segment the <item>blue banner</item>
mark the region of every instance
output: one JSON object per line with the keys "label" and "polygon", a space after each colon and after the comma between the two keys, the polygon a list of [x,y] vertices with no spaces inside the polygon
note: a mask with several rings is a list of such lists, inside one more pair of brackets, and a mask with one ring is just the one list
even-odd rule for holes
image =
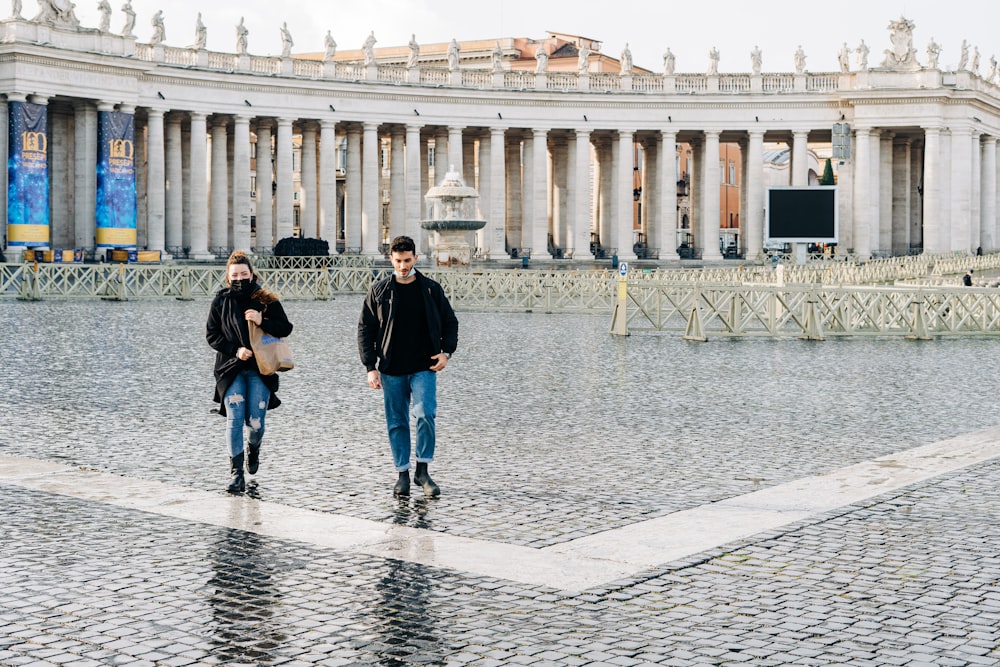
{"label": "blue banner", "polygon": [[8,246],[44,246],[49,244],[50,230],[49,195],[49,176],[47,158],[47,106],[24,102],[9,102],[8,211]]}
{"label": "blue banner", "polygon": [[98,124],[97,190],[96,197],[96,246],[101,247],[135,247],[137,242],[136,223],[136,185],[134,115],[113,111],[98,111]]}

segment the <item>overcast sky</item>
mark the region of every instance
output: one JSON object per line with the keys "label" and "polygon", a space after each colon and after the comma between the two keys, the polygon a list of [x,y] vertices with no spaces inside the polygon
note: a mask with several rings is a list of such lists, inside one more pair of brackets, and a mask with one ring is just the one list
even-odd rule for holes
{"label": "overcast sky", "polygon": [[[242,14],[249,29],[249,52],[257,56],[281,53],[279,26],[286,21],[294,42],[293,52],[322,51],[325,32],[330,30],[340,49],[357,49],[371,30],[381,46],[405,45],[414,33],[419,44],[501,37],[544,37],[548,31],[583,35],[603,42],[602,52],[617,58],[627,42],[636,65],[661,72],[663,51],[669,46],[676,57],[676,72],[704,73],[708,64],[708,51],[714,46],[720,51],[720,72],[749,72],[751,51],[756,44],[762,49],[764,72],[791,72],[794,68],[794,50],[802,44],[808,71],[837,71],[837,53],[845,41],[853,49],[863,38],[871,50],[868,63],[874,67],[882,60],[882,51],[890,47],[888,24],[902,15],[915,23],[914,44],[919,62],[925,62],[927,42],[932,38],[943,47],[939,62],[942,67],[957,65],[963,38],[981,52],[980,72],[985,74],[992,56],[1000,53],[1000,3],[984,0],[869,0],[862,2],[783,0],[711,0],[620,2],[589,0],[464,0],[245,0],[206,3],[194,0],[133,0],[138,40],[147,43],[152,31],[150,20],[158,9],[164,10],[167,46],[185,46],[192,43],[198,11],[208,30],[209,50],[235,52],[235,27]],[[76,12],[84,26],[98,26],[97,0],[78,0]],[[113,0],[112,32],[120,31],[125,19],[119,9],[125,0]],[[25,1],[23,13],[30,19],[35,5]],[[618,13],[606,14],[606,7],[621,7]]]}

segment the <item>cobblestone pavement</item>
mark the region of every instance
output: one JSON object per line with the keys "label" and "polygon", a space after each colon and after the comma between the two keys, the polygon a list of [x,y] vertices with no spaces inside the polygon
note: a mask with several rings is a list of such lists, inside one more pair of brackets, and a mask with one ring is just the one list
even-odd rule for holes
{"label": "cobblestone pavement", "polygon": [[[362,555],[0,483],[0,665],[682,665],[1000,665],[1000,461],[990,460],[882,496],[578,593],[387,558]],[[387,494],[392,475],[376,396],[366,392],[353,344],[354,302],[290,303],[300,366],[283,380],[283,407],[271,415],[258,493],[265,501],[535,548],[557,544],[993,425],[992,398],[997,392],[993,341],[747,341],[693,345],[667,337],[607,338],[607,321],[575,316],[510,315],[462,314],[463,342],[441,385],[441,447],[434,471],[445,492],[440,500],[395,504]],[[200,335],[206,303],[6,304],[0,312],[0,376],[5,384],[0,452],[210,491],[226,482],[221,419],[207,414],[211,359]]]}

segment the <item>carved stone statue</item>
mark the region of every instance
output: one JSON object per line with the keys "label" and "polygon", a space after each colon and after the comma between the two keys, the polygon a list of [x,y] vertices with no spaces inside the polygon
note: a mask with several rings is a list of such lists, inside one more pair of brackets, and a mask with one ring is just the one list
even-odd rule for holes
{"label": "carved stone statue", "polygon": [[110,27],[111,15],[113,10],[108,0],[101,0],[98,4],[98,11],[100,15],[99,24],[98,28],[100,32],[106,33],[110,31]]}
{"label": "carved stone statue", "polygon": [[502,71],[503,52],[499,41],[497,41],[495,46],[491,53],[492,65],[492,70],[494,73]]}
{"label": "carved stone statue", "polygon": [[995,55],[991,55],[989,63],[989,68],[986,75],[985,80],[988,82],[992,83],[996,77],[997,73],[997,61]]}
{"label": "carved stone statue", "polygon": [[453,38],[449,45],[447,53],[448,68],[450,71],[454,71],[459,68],[460,58],[460,47],[456,39]]}
{"label": "carved stone statue", "polygon": [[11,18],[22,18],[21,14],[22,8],[22,0],[12,0],[12,9]]}
{"label": "carved stone statue", "polygon": [[196,21],[195,34],[194,48],[200,50],[205,49],[207,42],[207,29],[202,20],[202,15],[199,11]]}
{"label": "carved stone statue", "polygon": [[762,53],[759,46],[755,45],[750,54],[751,62],[752,75],[760,75],[762,66]]}
{"label": "carved stone statue", "polygon": [[978,46],[974,46],[972,58],[970,66],[970,70],[974,73],[978,73],[980,61],[980,54]]}
{"label": "carved stone statue", "polygon": [[362,51],[365,65],[371,65],[375,64],[374,46],[377,41],[372,30],[366,38],[362,46]]}
{"label": "carved stone statue", "polygon": [[125,15],[125,22],[121,31],[121,35],[125,37],[135,37],[134,32],[134,28],[136,19],[136,15],[131,4],[131,0],[127,0],[120,9]]}
{"label": "carved stone statue", "polygon": [[621,66],[621,73],[624,75],[628,75],[632,73],[633,65],[633,61],[631,52],[627,42],[621,54],[621,58],[620,62]]}
{"label": "carved stone statue", "polygon": [[291,34],[287,26],[287,22],[284,21],[280,29],[280,33],[282,45],[281,57],[286,58],[290,57],[291,53],[291,49],[294,44]]}
{"label": "carved stone statue", "polygon": [[581,74],[589,71],[589,58],[591,51],[586,45],[580,45],[578,52],[577,72]]}
{"label": "carved stone statue", "polygon": [[244,17],[241,16],[240,20],[236,27],[236,34],[237,38],[236,43],[236,50],[238,55],[246,55],[248,47],[248,35],[249,31],[245,25],[244,21]]}
{"label": "carved stone statue", "polygon": [[335,56],[337,45],[332,35],[330,30],[328,30],[324,38],[324,62],[332,62]]}
{"label": "carved stone statue", "polygon": [[[32,20],[38,22],[63,25],[67,25],[76,27],[79,26],[79,20],[75,15],[75,4],[67,0],[64,4],[55,0],[38,0],[39,12]],[[20,16],[21,6],[21,2],[12,7],[15,17]]]}
{"label": "carved stone statue", "polygon": [[794,56],[794,61],[795,73],[800,75],[805,73],[806,60],[806,56],[800,44],[796,50]]}
{"label": "carved stone statue", "polygon": [[151,45],[159,45],[163,43],[165,39],[165,30],[162,10],[158,10],[151,19],[151,23],[153,30],[150,41]]}
{"label": "carved stone statue", "polygon": [[868,57],[870,50],[862,38],[862,40],[856,50],[857,58],[857,63],[859,71],[868,71]]}
{"label": "carved stone statue", "polygon": [[893,48],[884,51],[884,59],[882,63],[882,67],[894,69],[913,69],[918,67],[915,56],[916,50],[912,45],[912,34],[915,24],[901,16],[899,20],[890,22],[888,28],[891,32],[890,39]]}
{"label": "carved stone statue", "polygon": [[663,55],[663,66],[665,75],[673,75],[675,70],[675,56],[668,46]]}
{"label": "carved stone statue", "polygon": [[841,73],[848,73],[850,70],[849,60],[851,51],[846,42],[844,42],[838,54],[838,59]]}
{"label": "carved stone statue", "polygon": [[939,58],[942,49],[940,45],[936,43],[932,36],[927,47],[927,57],[928,61],[927,66],[930,68],[938,68]]}
{"label": "carved stone statue", "polygon": [[707,72],[708,76],[718,76],[718,68],[720,57],[719,52],[716,47],[712,47],[709,52],[709,64]]}
{"label": "carved stone statue", "polygon": [[543,44],[541,44],[536,47],[535,53],[536,65],[536,72],[546,72],[548,61],[548,54]]}
{"label": "carved stone statue", "polygon": [[969,56],[969,46],[966,40],[963,39],[961,47],[960,55],[960,59],[958,65],[958,70],[965,70],[967,67]]}
{"label": "carved stone statue", "polygon": [[411,34],[411,39],[408,44],[409,52],[407,63],[407,68],[413,68],[418,66],[420,47],[415,37],[415,34]]}

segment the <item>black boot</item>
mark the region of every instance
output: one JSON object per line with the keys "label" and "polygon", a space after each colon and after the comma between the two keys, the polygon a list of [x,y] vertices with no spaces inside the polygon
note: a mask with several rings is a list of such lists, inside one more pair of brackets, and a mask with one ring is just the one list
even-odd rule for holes
{"label": "black boot", "polygon": [[253,444],[248,442],[248,454],[246,463],[247,465],[247,472],[252,475],[256,473],[259,467],[259,456],[261,443]]}
{"label": "black boot", "polygon": [[398,474],[398,479],[394,486],[393,491],[394,496],[409,496],[410,492],[410,475],[408,470],[406,471],[400,471]]}
{"label": "black boot", "polygon": [[244,453],[240,452],[237,456],[231,458],[231,481],[227,489],[228,493],[239,494],[245,492],[244,465]]}
{"label": "black boot", "polygon": [[425,496],[432,497],[440,496],[440,490],[437,484],[431,478],[427,470],[427,462],[417,462],[414,477],[414,483],[422,486]]}

